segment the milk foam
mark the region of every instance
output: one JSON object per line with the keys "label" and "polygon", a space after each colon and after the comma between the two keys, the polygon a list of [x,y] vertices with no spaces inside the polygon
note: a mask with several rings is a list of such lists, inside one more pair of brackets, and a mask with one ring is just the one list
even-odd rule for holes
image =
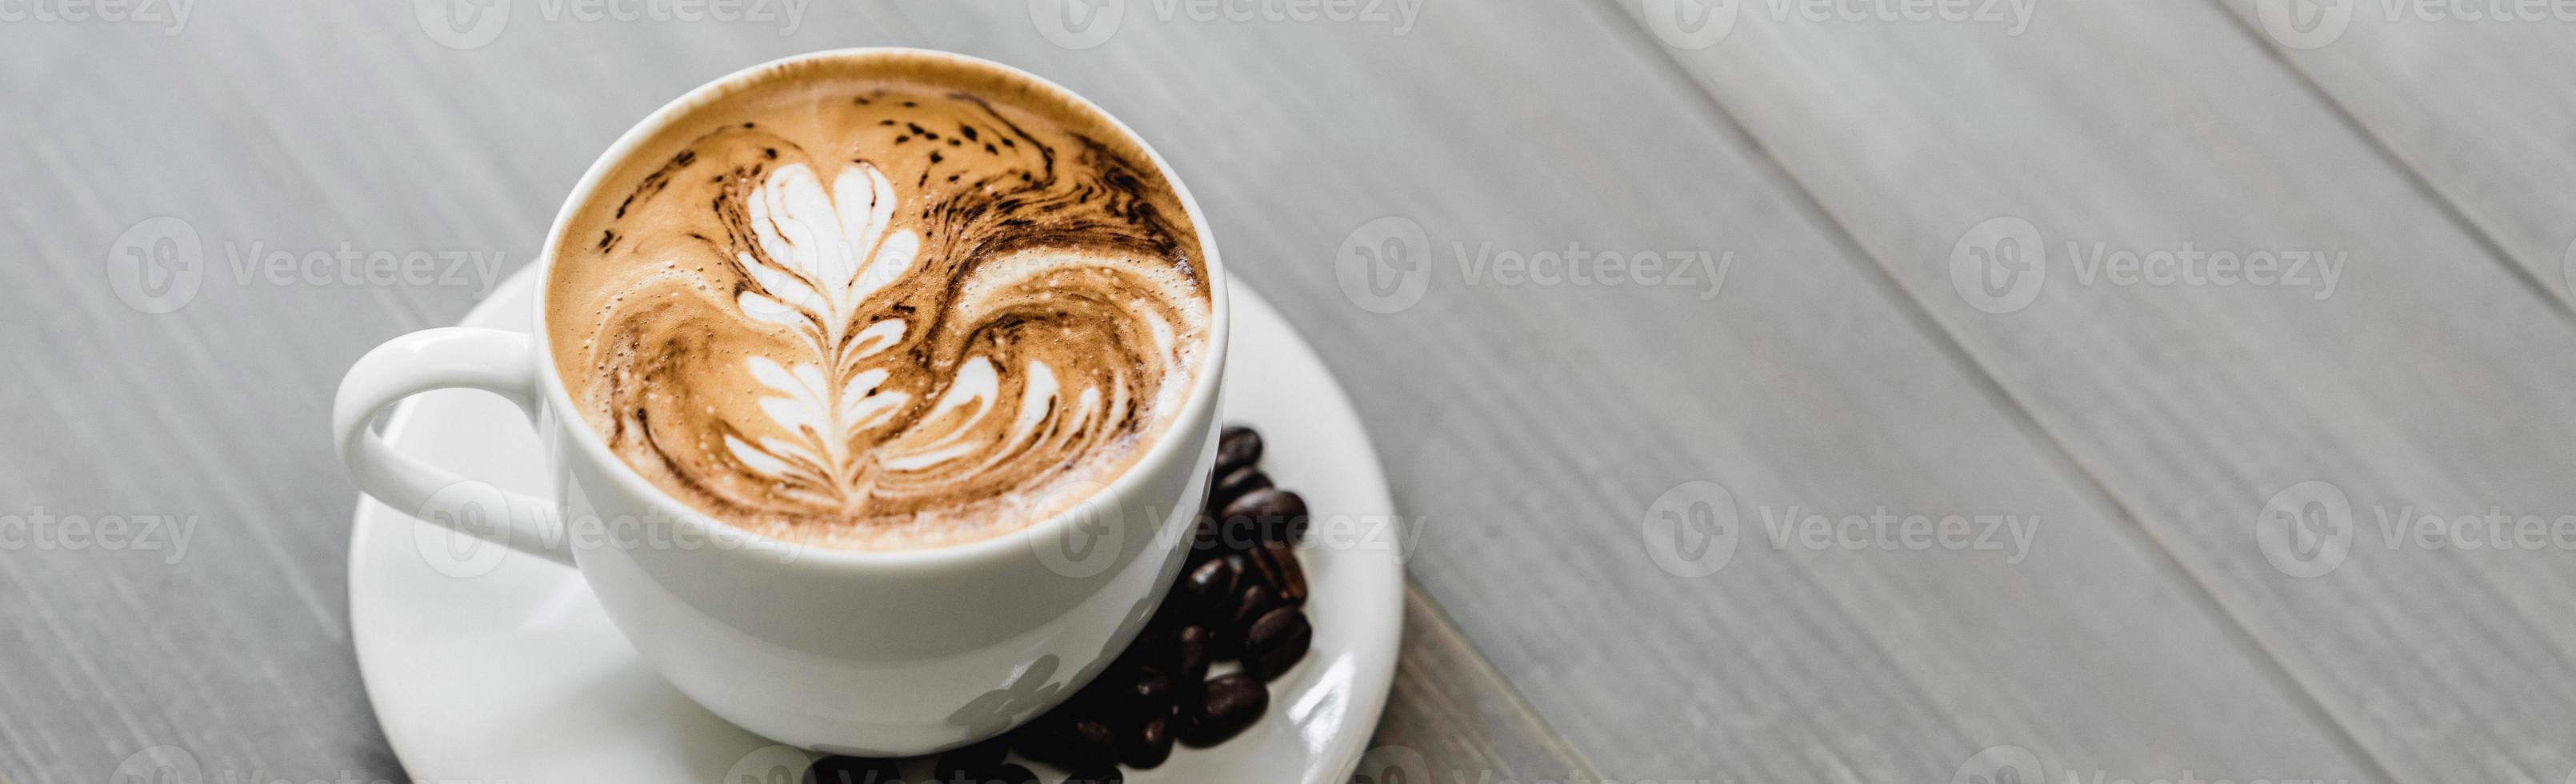
{"label": "milk foam", "polygon": [[859,68],[826,62],[777,73],[686,114],[613,170],[571,222],[555,251],[547,304],[555,361],[588,422],[633,469],[679,499],[731,523],[779,538],[854,549],[904,549],[976,540],[1020,528],[1122,472],[1169,424],[1200,365],[1211,304],[1196,231],[1160,169],[1106,119],[1062,96],[1003,74],[927,60]]}

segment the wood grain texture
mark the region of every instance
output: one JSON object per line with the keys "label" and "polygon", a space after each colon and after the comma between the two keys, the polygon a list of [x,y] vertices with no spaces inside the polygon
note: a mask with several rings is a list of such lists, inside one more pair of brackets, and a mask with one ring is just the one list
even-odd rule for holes
{"label": "wood grain texture", "polygon": [[2257,0],[2224,0],[2256,36],[2308,79],[2451,207],[2469,229],[2491,240],[2495,250],[2524,268],[2555,297],[2576,297],[2576,186],[2576,80],[2576,9],[2562,10],[2549,5],[2427,4],[2424,11],[2411,2],[2392,15],[2385,3],[2354,3],[2338,12],[2341,28],[2292,26],[2285,15],[2267,23]]}
{"label": "wood grain texture", "polygon": [[1364,755],[1353,781],[1368,784],[1461,781],[1599,781],[1602,777],[1524,701],[1458,631],[1446,612],[1417,588],[1409,592],[1405,606],[1405,644],[1387,709],[1370,751]]}
{"label": "wood grain texture", "polygon": [[[2023,36],[1971,24],[1822,24],[1749,15],[1720,46],[1672,53],[2055,440],[2320,704],[2329,719],[2396,780],[2562,782],[2576,762],[2564,733],[2576,708],[2566,672],[2576,651],[2576,596],[2566,550],[2543,539],[2496,550],[2472,527],[2478,551],[2385,536],[2381,518],[2501,514],[2552,520],[2576,508],[2564,468],[2576,459],[2576,404],[2557,392],[2576,382],[2576,330],[2509,260],[2494,256],[2438,202],[2216,5],[2193,3],[2049,4]],[[2098,243],[2128,251],[2310,249],[2350,255],[2339,291],[2297,286],[2084,283],[2076,263]],[[1970,228],[1999,215],[2026,219],[2046,237],[2045,283],[2023,310],[1985,313],[1952,281],[1953,260]],[[2310,479],[2333,483],[2349,501],[2348,556],[2286,559],[2335,568],[2306,579],[2274,566],[2256,537],[2258,516],[2275,493]],[[2445,101],[2384,84],[2389,100]]]}

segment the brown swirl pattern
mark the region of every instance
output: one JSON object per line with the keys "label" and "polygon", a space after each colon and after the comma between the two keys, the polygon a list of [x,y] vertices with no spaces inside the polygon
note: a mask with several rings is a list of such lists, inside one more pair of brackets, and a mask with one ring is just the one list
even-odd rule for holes
{"label": "brown swirl pattern", "polygon": [[856,549],[919,547],[983,538],[1020,527],[1124,469],[1178,407],[1200,360],[1210,303],[1196,232],[1161,172],[1101,117],[1022,84],[930,70],[896,76],[795,73],[692,112],[609,177],[559,240],[547,298],[556,362],[589,422],[638,473],[703,511],[770,536]]}

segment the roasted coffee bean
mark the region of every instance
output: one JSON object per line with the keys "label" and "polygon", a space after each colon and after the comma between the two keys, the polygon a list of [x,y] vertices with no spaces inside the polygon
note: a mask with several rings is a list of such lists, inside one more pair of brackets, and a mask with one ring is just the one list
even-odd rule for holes
{"label": "roasted coffee bean", "polygon": [[1275,595],[1278,591],[1281,576],[1271,556],[1267,553],[1268,544],[1247,549],[1243,554],[1243,576],[1239,581],[1249,581],[1272,588]]}
{"label": "roasted coffee bean", "polygon": [[1174,743],[1170,725],[1171,717],[1157,717],[1141,724],[1122,735],[1119,753],[1122,764],[1136,769],[1147,770],[1157,767],[1168,759]]}
{"label": "roasted coffee bean", "polygon": [[1231,501],[1252,490],[1274,487],[1270,478],[1256,466],[1244,466],[1221,476],[1214,485],[1205,505],[1209,510],[1221,510]]}
{"label": "roasted coffee bean", "polygon": [[1260,435],[1250,427],[1229,424],[1221,433],[1214,475],[1222,476],[1242,467],[1251,466],[1259,460],[1263,451],[1263,444]]}
{"label": "roasted coffee bean", "polygon": [[1270,487],[1250,491],[1228,503],[1219,515],[1221,529],[1241,524],[1234,521],[1249,520],[1262,542],[1279,541],[1294,542],[1302,539],[1309,524],[1307,506],[1300,495]]}
{"label": "roasted coffee bean", "polygon": [[1245,587],[1259,583],[1259,575],[1254,572],[1247,553],[1248,547],[1225,555],[1224,559],[1234,567],[1237,577],[1235,588],[1238,593]]}
{"label": "roasted coffee bean", "polygon": [[1174,637],[1174,668],[1170,674],[1175,678],[1176,699],[1187,697],[1182,692],[1196,693],[1196,688],[1206,677],[1207,671],[1213,661],[1214,635],[1203,625],[1184,626]]}
{"label": "roasted coffee bean", "polygon": [[1254,571],[1260,575],[1263,583],[1271,588],[1274,595],[1284,603],[1292,605],[1303,605],[1307,598],[1308,588],[1303,570],[1293,545],[1283,542],[1271,542],[1247,552]]}
{"label": "roasted coffee bean", "polygon": [[973,775],[990,771],[1003,762],[1011,742],[1005,737],[997,737],[941,753],[937,758],[933,770],[936,777],[942,782],[962,779],[974,780]]}
{"label": "roasted coffee bean", "polygon": [[1252,624],[1244,639],[1242,657],[1247,671],[1264,681],[1274,680],[1301,660],[1311,647],[1312,627],[1304,612],[1294,607],[1284,607],[1268,612]]}
{"label": "roasted coffee bean", "polygon": [[899,784],[900,770],[892,759],[864,758],[842,756],[828,756],[815,761],[805,774],[805,784]]}
{"label": "roasted coffee bean", "polygon": [[1237,673],[1211,679],[1205,683],[1203,700],[1194,705],[1177,738],[1180,743],[1195,748],[1205,748],[1232,738],[1259,720],[1268,708],[1269,696],[1266,685],[1248,675]]}
{"label": "roasted coffee bean", "polygon": [[1099,765],[1114,766],[1116,762],[1116,745],[1115,734],[1105,721],[1095,718],[1084,718],[1076,721],[1071,725],[1070,737],[1073,742],[1074,759],[1068,760],[1069,768],[1081,768]]}
{"label": "roasted coffee bean", "polygon": [[1265,586],[1252,585],[1239,593],[1222,630],[1216,636],[1215,655],[1221,659],[1237,658],[1246,649],[1244,645],[1249,632],[1255,623],[1279,605]]}
{"label": "roasted coffee bean", "polygon": [[1115,680],[1115,687],[1104,696],[1108,707],[1119,720],[1115,729],[1123,731],[1149,720],[1169,716],[1174,709],[1176,690],[1170,676],[1158,669],[1106,675],[1103,680]]}
{"label": "roasted coffee bean", "polygon": [[1179,610],[1185,619],[1207,618],[1226,607],[1226,601],[1234,594],[1238,575],[1235,564],[1225,559],[1214,559],[1200,564],[1185,575],[1180,583],[1175,586],[1169,599],[1180,603]]}

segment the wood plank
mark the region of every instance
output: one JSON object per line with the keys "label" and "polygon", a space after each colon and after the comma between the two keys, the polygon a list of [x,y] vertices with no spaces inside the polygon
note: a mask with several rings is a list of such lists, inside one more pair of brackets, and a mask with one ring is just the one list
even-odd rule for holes
{"label": "wood plank", "polygon": [[1599,782],[1603,777],[1541,718],[1459,631],[1446,612],[1417,586],[1408,586],[1404,646],[1387,710],[1353,781],[1380,784],[1400,782],[1509,781]]}
{"label": "wood plank", "polygon": [[[2576,508],[2563,468],[2576,458],[2576,404],[2567,399],[2576,330],[2510,266],[2491,253],[2218,7],[2196,3],[2049,4],[2019,37],[1991,25],[1811,22],[1748,12],[1717,46],[1667,50],[1778,159],[1936,321],[2248,631],[2394,779],[2414,781],[2562,781],[2576,761],[2562,731],[2576,716],[2576,690],[2563,677],[2576,644],[2576,583],[2565,550],[2546,542],[2470,552],[2384,537],[2379,516],[2509,514],[2554,519]],[[2350,254],[2341,287],[2289,286],[2083,283],[2075,261],[2097,244],[2127,251],[2313,249]],[[2044,237],[2045,277],[2022,309],[1972,307],[1985,297],[1953,282],[1953,267],[1975,226],[2001,215],[2025,220]],[[2349,505],[2343,558],[2260,546],[2256,526],[2276,494],[2312,479],[2334,484]],[[1971,254],[1964,269],[1999,275]]]}
{"label": "wood plank", "polygon": [[[1854,248],[1617,18],[1598,8],[1549,4],[1506,14],[1429,9],[1416,26],[1155,20],[1147,2],[1113,40],[1083,51],[1052,47],[1018,5],[816,6],[795,36],[756,26],[520,20],[487,47],[454,52],[423,36],[405,3],[203,8],[182,36],[108,24],[54,28],[0,51],[1,139],[0,174],[45,190],[0,208],[0,253],[32,261],[30,285],[0,288],[0,305],[31,327],[0,332],[1,392],[38,409],[0,447],[0,498],[58,513],[199,515],[202,533],[176,565],[138,552],[28,552],[0,560],[0,649],[61,653],[0,661],[0,701],[40,709],[0,712],[0,768],[33,780],[88,779],[143,747],[180,744],[210,765],[296,779],[394,775],[348,659],[340,571],[351,496],[317,428],[340,370],[376,341],[463,314],[478,287],[273,284],[230,277],[227,250],[365,248],[497,251],[524,265],[569,183],[631,120],[696,83],[757,60],[829,46],[903,42],[989,55],[1055,76],[1144,128],[1202,195],[1231,261],[1309,333],[1373,425],[1406,513],[1420,518],[1412,570],[1509,681],[1605,775],[1622,780],[1940,780],[1988,746],[2017,745],[2064,769],[2378,779],[2172,565]],[[1401,687],[1436,707],[1396,706],[1384,737],[1439,770],[1555,771],[1538,730],[1477,717],[1526,715],[1479,681],[1438,679],[1466,659],[1456,637],[1420,634]],[[1735,255],[1725,288],[1543,286],[1464,278],[1449,243],[1523,251],[1558,247]],[[2041,534],[2027,555],[1774,543],[1761,520],[1793,508],[1835,515],[1901,513],[2038,516]],[[179,313],[129,310],[103,281],[101,251],[145,217],[182,216],[209,249],[207,286]],[[1334,257],[1357,227],[1392,215],[1426,227],[1430,287],[1411,309],[1366,312],[1336,283]],[[1734,559],[1704,578],[1662,571],[1646,531],[1656,499],[1695,480],[1725,485],[1738,512]],[[1405,716],[1467,718],[1472,731],[1424,730]]]}
{"label": "wood plank", "polygon": [[2546,4],[2406,4],[2394,14],[2380,1],[2326,7],[2321,26],[2296,25],[2285,15],[2267,23],[2255,0],[2228,0],[2228,6],[2276,53],[2317,85],[2370,135],[2419,176],[2473,231],[2492,239],[2495,250],[2519,264],[2555,296],[2576,298],[2576,188],[2576,105],[2576,47],[2568,46],[2576,17]]}

